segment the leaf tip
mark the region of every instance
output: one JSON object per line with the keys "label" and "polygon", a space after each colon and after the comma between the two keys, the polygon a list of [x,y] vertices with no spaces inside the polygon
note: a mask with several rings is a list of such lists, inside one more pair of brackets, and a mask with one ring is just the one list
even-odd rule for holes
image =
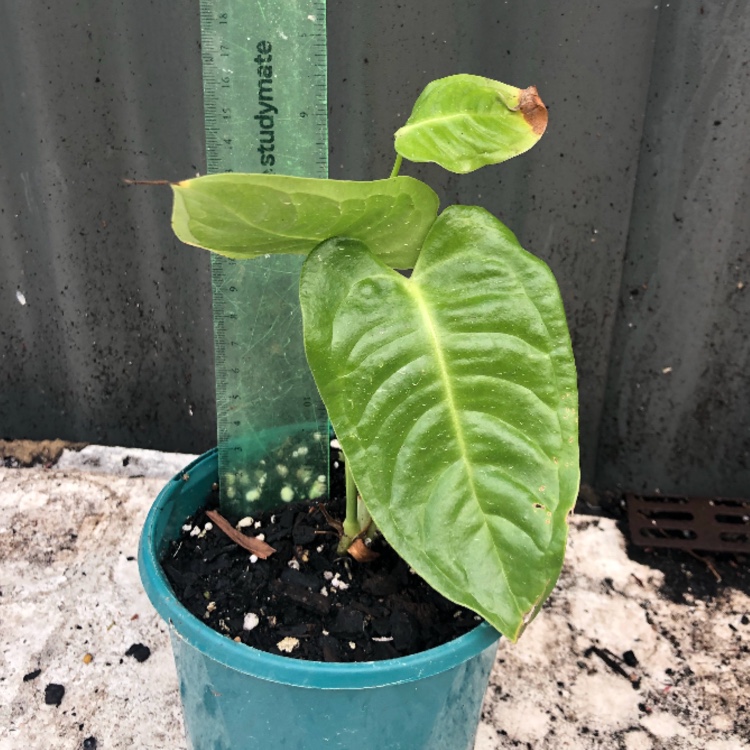
{"label": "leaf tip", "polygon": [[520,91],[519,98],[519,108],[526,122],[537,136],[541,137],[546,129],[548,121],[548,113],[547,109],[539,95],[536,87],[532,85],[527,88]]}

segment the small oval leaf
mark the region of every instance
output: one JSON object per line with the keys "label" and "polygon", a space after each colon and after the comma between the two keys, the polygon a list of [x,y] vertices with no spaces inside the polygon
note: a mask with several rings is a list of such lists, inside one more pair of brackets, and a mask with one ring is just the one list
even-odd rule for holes
{"label": "small oval leaf", "polygon": [[398,154],[413,162],[435,162],[451,172],[467,173],[483,166],[502,162],[527,151],[542,137],[547,125],[547,110],[534,86],[522,90],[494,80],[472,75],[462,74],[432,81],[417,99],[408,122],[395,133],[395,148]]}
{"label": "small oval leaf", "polygon": [[450,599],[477,612],[514,641],[554,586],[561,568],[567,533],[567,516],[575,501],[578,485],[577,400],[576,373],[564,311],[555,279],[546,264],[523,250],[511,232],[482,208],[453,206],[438,218],[426,239],[410,280],[387,268],[360,241],[333,239],[314,249],[303,266],[300,285],[306,353],[317,384],[364,501],[389,543],[429,584]]}
{"label": "small oval leaf", "polygon": [[174,200],[172,224],[175,233],[184,243],[205,248],[234,259],[248,259],[271,253],[307,254],[319,243],[333,236],[346,236],[364,241],[381,260],[392,268],[412,268],[430,226],[436,218],[439,200],[433,190],[423,182],[406,176],[367,182],[342,181],[272,175],[227,173],[201,177],[173,184]]}

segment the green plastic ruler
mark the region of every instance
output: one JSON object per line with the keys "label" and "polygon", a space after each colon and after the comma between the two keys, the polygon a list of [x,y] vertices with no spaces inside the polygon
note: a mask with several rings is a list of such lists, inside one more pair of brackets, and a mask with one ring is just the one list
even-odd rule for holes
{"label": "green plastic ruler", "polygon": [[[207,164],[208,173],[229,172],[281,173],[300,176],[327,177],[327,73],[325,0],[200,0]],[[243,262],[212,255],[212,273],[219,459],[223,506],[231,507],[233,498],[255,492],[254,467],[267,446],[269,433],[281,445],[290,431],[305,443],[305,471],[313,480],[328,473],[327,417],[305,359],[298,294],[299,274],[303,258],[296,256],[275,256]],[[265,495],[258,503],[269,505],[280,499]]]}

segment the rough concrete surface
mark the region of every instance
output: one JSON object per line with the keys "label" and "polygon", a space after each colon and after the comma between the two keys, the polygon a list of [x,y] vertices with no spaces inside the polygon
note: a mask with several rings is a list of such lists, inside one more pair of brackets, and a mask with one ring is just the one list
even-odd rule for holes
{"label": "rough concrete surface", "polygon": [[[192,457],[91,446],[79,454],[66,453],[54,468],[0,469],[0,750],[132,750],[185,750],[181,711],[167,632],[140,587],[135,557],[139,531],[149,507],[164,482]],[[686,603],[675,603],[664,595],[664,573],[628,559],[623,536],[611,519],[580,516],[572,518],[569,553],[558,589],[516,646],[502,642],[485,703],[476,749],[583,750],[598,748],[622,750],[739,750],[750,747],[750,599],[747,591],[726,587],[712,597],[686,597]],[[45,688],[53,682],[66,688],[59,706],[45,704]],[[125,654],[134,643],[147,646],[151,654],[143,663]]]}

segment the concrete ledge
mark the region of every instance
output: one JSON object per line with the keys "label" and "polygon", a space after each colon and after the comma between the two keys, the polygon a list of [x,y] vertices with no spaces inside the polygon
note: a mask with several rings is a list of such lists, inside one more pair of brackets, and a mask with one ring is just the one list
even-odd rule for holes
{"label": "concrete ledge", "polygon": [[189,454],[167,453],[152,450],[89,445],[79,451],[64,450],[55,467],[59,471],[76,471],[133,478],[148,477],[168,479],[175,475],[197,457]]}

